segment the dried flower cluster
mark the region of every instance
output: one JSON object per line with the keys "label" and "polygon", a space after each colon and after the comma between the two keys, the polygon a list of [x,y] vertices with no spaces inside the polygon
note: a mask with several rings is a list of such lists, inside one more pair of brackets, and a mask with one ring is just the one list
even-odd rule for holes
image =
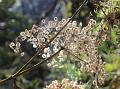
{"label": "dried flower cluster", "polygon": [[84,86],[82,85],[77,84],[77,82],[71,81],[68,79],[63,79],[62,82],[58,82],[57,80],[53,81],[50,85],[46,86],[47,87],[43,89],[84,89]]}
{"label": "dried flower cluster", "polygon": [[[81,71],[86,72],[92,75],[95,75],[95,81],[94,83],[97,87],[98,83],[97,85],[98,82],[101,86],[104,82],[105,78],[104,64],[101,59],[98,52],[96,41],[96,37],[93,32],[93,28],[96,23],[96,21],[92,19],[90,19],[87,26],[82,28],[81,22],[79,26],[78,26],[76,21],[72,21],[69,23],[67,25],[57,37],[49,44],[47,46],[44,50],[43,54],[42,55],[43,58],[47,58],[51,56],[51,55],[59,50],[61,46],[66,48],[67,49],[73,54],[78,57],[82,57],[80,58],[85,61],[82,61],[77,59],[71,56],[66,52],[63,49],[63,53],[60,53],[58,57],[61,58],[65,55],[70,56],[70,59],[73,61],[78,61],[81,66],[81,68],[80,66]],[[33,25],[32,29],[30,30],[25,30],[25,32],[21,32],[17,39],[16,38],[16,42],[12,42],[10,45],[10,46],[16,53],[20,52],[20,47],[22,42],[26,41],[33,45],[33,48],[35,48],[37,52],[40,48],[48,43],[60,30],[67,22],[70,19],[62,19],[60,22],[56,16],[53,21],[45,22],[45,20],[42,21],[40,26]],[[53,88],[49,88],[47,89],[51,89]],[[55,62],[50,62],[53,63]]]}

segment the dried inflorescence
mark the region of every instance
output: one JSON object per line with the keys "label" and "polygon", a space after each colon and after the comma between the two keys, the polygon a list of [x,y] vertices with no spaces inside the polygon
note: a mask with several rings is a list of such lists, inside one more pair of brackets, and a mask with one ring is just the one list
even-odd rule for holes
{"label": "dried inflorescence", "polygon": [[[81,24],[78,26],[76,21],[72,21],[67,24],[67,25],[55,39],[51,42],[50,41],[60,30],[67,22],[70,19],[63,19],[60,21],[59,22],[57,17],[55,17],[53,21],[45,22],[45,20],[42,21],[40,26],[33,25],[32,29],[28,30],[24,30],[26,31],[20,33],[20,34],[17,38],[15,44],[13,41],[10,45],[10,46],[14,51],[15,52],[20,52],[20,47],[22,42],[26,41],[30,43],[36,50],[36,51],[40,50],[43,46],[47,44],[47,46],[42,54],[43,59],[44,58],[47,58],[51,56],[51,55],[59,50],[61,46],[65,48],[73,54],[78,57],[82,57],[80,58],[85,61],[82,61],[75,58],[70,55],[65,51],[63,50],[62,52],[64,53],[60,53],[58,57],[60,58],[64,57],[64,55],[70,56],[71,61],[76,62],[74,61],[78,61],[80,64],[81,65],[80,68],[81,71],[86,72],[92,75],[95,75],[96,78],[95,79],[96,83],[93,84],[97,85],[98,82],[101,86],[104,83],[105,77],[104,65],[99,55],[96,42],[96,38],[97,38],[94,34],[92,29],[96,23],[96,21],[92,19],[90,19],[87,26],[82,28]],[[50,62],[53,63],[55,62]]]}
{"label": "dried inflorescence", "polygon": [[85,85],[80,85],[76,83],[78,82],[71,81],[68,79],[63,79],[62,82],[58,82],[57,80],[53,81],[50,85],[46,86],[47,87],[43,89],[85,89],[84,86]]}

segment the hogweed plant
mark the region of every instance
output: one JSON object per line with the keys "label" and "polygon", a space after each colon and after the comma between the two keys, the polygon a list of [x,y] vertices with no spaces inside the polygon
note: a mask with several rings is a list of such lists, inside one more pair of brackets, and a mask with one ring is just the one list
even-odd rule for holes
{"label": "hogweed plant", "polygon": [[[44,20],[42,20],[40,25],[39,26],[33,25],[33,27],[29,30],[26,29],[25,31],[20,33],[20,35],[16,38],[14,42],[11,42],[9,46],[16,53],[21,53],[22,56],[24,56],[24,52],[22,52],[22,48],[21,48],[23,43],[26,42],[32,45],[32,47],[36,50],[36,54],[28,60],[26,64],[25,64],[15,73],[11,76],[5,79],[0,81],[0,84],[12,79],[14,80],[15,79],[20,75],[28,71],[30,71],[37,68],[40,65],[45,62],[48,62],[48,66],[52,68],[55,64],[55,59],[64,60],[64,58],[65,54],[68,58],[69,56],[70,61],[74,63],[77,62],[77,65],[75,66],[79,66],[79,71],[86,73],[91,76],[92,82],[93,85],[95,89],[104,84],[106,78],[106,74],[104,68],[104,63],[101,58],[98,51],[98,38],[99,32],[97,33],[94,32],[93,29],[96,23],[97,22],[93,19],[90,19],[88,22],[87,26],[83,27],[82,28],[82,23],[77,24],[79,23],[78,22],[73,20],[74,16],[80,11],[81,7],[85,4],[87,0],[85,0],[83,3],[73,15],[71,18],[59,20],[59,18],[55,17],[53,18],[55,19],[47,22]],[[44,89],[84,89],[82,86],[82,84],[78,84],[75,82],[64,79],[61,84],[57,81],[54,81]],[[26,68],[34,59],[34,58],[38,56],[43,60],[38,63],[28,68]]]}
{"label": "hogweed plant", "polygon": [[84,89],[84,86],[79,84],[76,83],[78,82],[73,81],[68,80],[70,79],[64,79],[60,82],[56,81],[58,80],[53,81],[50,85],[46,86],[47,87],[43,89]]}
{"label": "hogweed plant", "polygon": [[[97,85],[98,82],[101,86],[104,82],[105,78],[104,64],[101,59],[98,53],[98,51],[96,43],[96,37],[98,36],[94,36],[97,34],[93,34],[92,31],[93,27],[95,24],[96,23],[95,20],[91,19],[90,20],[87,26],[82,28],[82,26],[81,25],[77,25],[77,22],[75,21],[70,21],[57,37],[50,43],[44,48],[43,52],[39,53],[39,54],[43,59],[47,59],[60,50],[61,50],[58,56],[59,59],[63,57],[64,57],[64,55],[70,56],[70,58],[72,62],[78,62],[80,66],[80,71],[86,72],[92,75],[95,75],[95,79],[93,82],[97,87],[98,83]],[[60,22],[56,16],[53,21],[45,22],[45,20],[42,21],[42,25],[40,26],[33,25],[32,29],[28,30],[25,30],[25,32],[21,32],[19,36],[17,37],[16,42],[11,42],[10,47],[17,53],[21,52],[21,48],[22,42],[26,41],[31,44],[32,44],[32,47],[36,49],[36,51],[40,50],[44,45],[50,41],[53,37],[55,35],[59,32],[61,27],[69,21],[69,19],[62,19]],[[54,62],[53,61],[55,60],[51,60],[49,64]],[[50,64],[53,66],[55,65]],[[62,47],[62,51],[61,49]]]}

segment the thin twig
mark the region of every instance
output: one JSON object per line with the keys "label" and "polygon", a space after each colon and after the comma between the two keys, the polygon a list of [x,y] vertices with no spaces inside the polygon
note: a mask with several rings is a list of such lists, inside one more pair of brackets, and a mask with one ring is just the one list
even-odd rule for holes
{"label": "thin twig", "polygon": [[100,8],[102,11],[105,17],[107,17],[107,16],[104,10],[102,9],[104,8]]}
{"label": "thin twig", "polygon": [[33,57],[28,60],[28,62],[24,65],[23,66],[20,70],[19,70],[13,75],[19,74],[30,62],[31,64],[31,62],[36,56],[41,55],[41,53],[48,45],[49,44],[57,37],[60,33],[67,25],[74,17],[80,10],[84,4],[85,4],[87,0],[85,0],[83,3],[76,11],[71,17],[68,21],[60,30],[56,35],[52,38],[51,39],[48,43],[41,48],[42,49],[38,51]]}
{"label": "thin twig", "polygon": [[[24,70],[17,75],[15,75],[18,76],[29,71],[31,71],[37,68],[42,64],[53,58],[55,56],[62,50],[64,49],[62,48],[54,54],[48,58],[32,66],[31,67]],[[15,76],[14,76],[14,77],[15,77]]]}
{"label": "thin twig", "polygon": [[108,25],[109,25],[108,28],[110,31],[110,39],[111,41],[111,36],[112,26],[110,22],[109,21],[111,20],[107,18],[107,15],[103,9],[101,8],[102,11],[107,19]]}
{"label": "thin twig", "polygon": [[85,3],[86,5],[87,0],[85,0],[79,7],[76,11],[71,17],[68,21],[61,29],[50,41],[49,43],[51,43],[60,33],[67,25],[72,19],[73,21],[73,19],[75,16],[80,10],[83,6]]}
{"label": "thin twig", "polygon": [[48,58],[47,58],[44,60],[43,60],[40,62],[32,66],[21,72],[15,75],[13,75],[7,78],[0,81],[0,84],[2,84],[7,81],[15,78],[18,76],[20,76],[20,75],[25,73],[29,71],[31,71],[37,68],[42,64],[51,59],[55,56],[62,50],[64,49],[62,48],[58,50],[58,51]]}
{"label": "thin twig", "polygon": [[81,61],[87,63],[85,61],[81,59],[77,56],[73,54],[73,53],[69,51],[70,50],[64,47],[61,48],[64,48],[64,52],[65,51],[70,55],[80,60]]}
{"label": "thin twig", "polygon": [[68,21],[60,30],[48,43],[41,48],[41,50],[38,50],[36,54],[27,61],[27,63],[26,63],[15,73],[11,76],[7,78],[0,81],[0,84],[6,82],[8,80],[13,78],[14,76],[19,75],[19,74],[23,69],[24,71],[24,67],[25,69],[28,65],[29,64],[33,61],[31,60],[35,60],[33,59],[39,55],[39,54],[42,55],[40,54],[44,49],[45,48],[49,45],[47,44],[50,44],[60,33],[67,25],[75,16],[80,10],[83,6],[84,5],[86,4],[87,0],[85,0],[81,5],[80,7],[79,5],[79,7],[76,11],[71,17]]}

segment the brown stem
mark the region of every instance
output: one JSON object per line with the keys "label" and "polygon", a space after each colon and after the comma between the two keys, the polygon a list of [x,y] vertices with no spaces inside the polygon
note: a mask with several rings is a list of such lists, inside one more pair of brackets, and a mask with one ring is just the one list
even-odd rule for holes
{"label": "brown stem", "polygon": [[[18,76],[26,72],[31,71],[37,68],[42,64],[51,59],[55,56],[62,50],[64,49],[62,48],[54,54],[48,58],[32,66],[31,67],[24,70],[17,75],[15,75]],[[14,77],[15,77],[15,76],[14,76]]]}
{"label": "brown stem", "polygon": [[13,79],[13,77],[11,76],[7,78],[0,81],[0,84],[2,84],[7,81]]}
{"label": "brown stem", "polygon": [[77,56],[73,54],[73,53],[69,51],[70,50],[64,47],[61,48],[64,48],[64,52],[65,51],[70,55],[80,60],[81,61],[85,62],[86,63],[85,61],[81,59]]}
{"label": "brown stem", "polygon": [[[110,32],[110,39],[108,40],[111,40],[111,36],[112,26],[110,22],[109,23],[110,19],[107,19],[108,25],[109,25],[108,28]],[[103,9],[101,8],[102,11],[105,17],[107,18],[107,15]]]}
{"label": "brown stem", "polygon": [[18,76],[20,76],[20,75],[25,73],[29,71],[31,71],[37,68],[42,64],[51,59],[55,56],[62,50],[64,49],[62,48],[58,50],[58,51],[48,58],[47,58],[44,60],[43,60],[40,62],[30,67],[25,70],[24,70],[17,74],[11,76],[7,78],[0,81],[0,84],[3,84],[5,82],[15,78]]}
{"label": "brown stem", "polygon": [[48,44],[50,44],[60,33],[67,25],[74,17],[80,10],[82,6],[86,3],[87,0],[85,0],[83,3],[76,11],[71,17],[68,22],[64,25],[58,33],[52,38],[51,39],[45,46],[42,46],[44,47],[40,49],[42,50],[40,50],[29,60],[28,61],[24,66],[23,64],[23,67],[19,70],[17,70],[19,71],[14,74],[15,75],[21,72],[33,59],[39,54],[42,55],[40,54],[44,49],[45,48],[46,48]]}
{"label": "brown stem", "polygon": [[[41,50],[37,51],[37,53],[27,61],[28,62],[24,64],[18,71],[8,78],[7,79],[4,79],[0,81],[0,84],[4,82],[8,80],[9,80],[9,78],[11,79],[15,76],[20,74],[19,73],[23,70],[24,70],[24,67],[25,69],[28,65],[29,64],[33,61],[32,60],[40,54],[41,55],[40,53],[45,49],[43,48],[46,48],[48,44],[50,44],[60,33],[67,25],[75,16],[80,10],[83,6],[84,5],[86,4],[87,0],[84,0],[84,1],[79,7],[76,11],[71,17],[68,21],[60,30],[56,35],[52,38],[51,39],[46,45],[41,48]],[[2,82],[2,81],[3,81],[3,82]]]}

